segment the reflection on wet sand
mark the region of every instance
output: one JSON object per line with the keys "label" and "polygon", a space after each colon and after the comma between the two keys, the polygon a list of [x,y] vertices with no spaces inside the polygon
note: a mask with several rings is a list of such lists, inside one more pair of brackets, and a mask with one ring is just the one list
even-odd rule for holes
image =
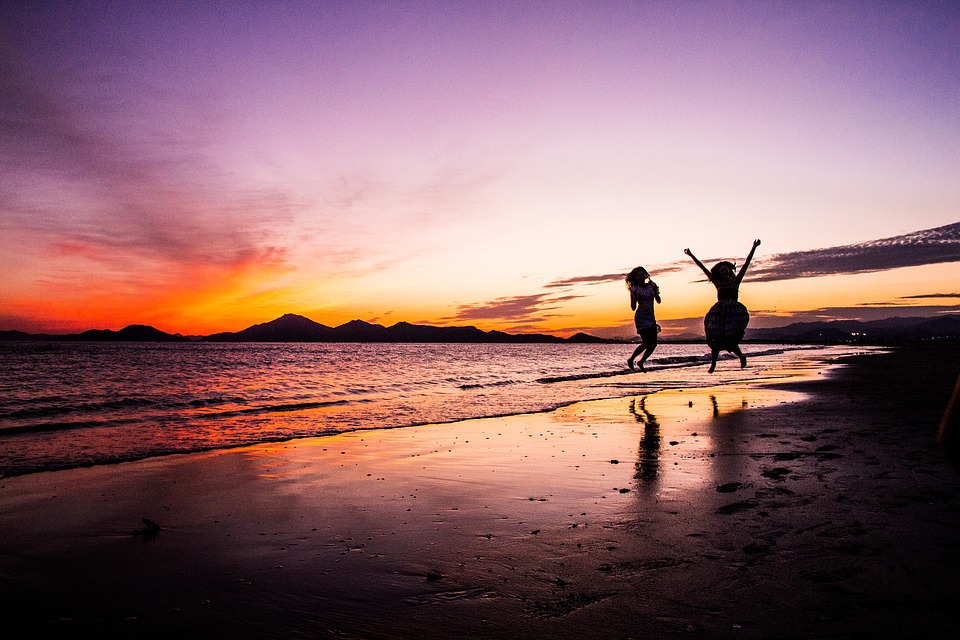
{"label": "reflection on wet sand", "polygon": [[[709,398],[712,408],[712,414],[714,418],[720,417],[720,409],[719,404],[717,398],[715,394],[711,394]],[[747,409],[749,406],[748,400],[746,398],[742,398],[739,410]],[[732,412],[737,410],[737,408],[731,408],[727,411]]]}
{"label": "reflection on wet sand", "polygon": [[659,473],[661,440],[660,425],[655,416],[646,409],[647,395],[637,399],[631,400],[629,407],[631,413],[637,422],[644,425],[644,431],[640,443],[635,478],[644,481],[651,481],[656,480]]}
{"label": "reflection on wet sand", "polygon": [[[636,423],[644,426],[639,443],[634,478],[643,489],[656,488],[657,492],[701,485],[709,478],[720,478],[735,474],[743,463],[743,443],[736,430],[735,423],[728,420],[741,410],[785,401],[785,392],[759,389],[749,390],[753,397],[749,401],[743,388],[723,388],[705,392],[690,392],[668,391],[640,396],[630,399],[628,408]],[[687,421],[699,419],[713,424],[709,430],[685,431]]]}

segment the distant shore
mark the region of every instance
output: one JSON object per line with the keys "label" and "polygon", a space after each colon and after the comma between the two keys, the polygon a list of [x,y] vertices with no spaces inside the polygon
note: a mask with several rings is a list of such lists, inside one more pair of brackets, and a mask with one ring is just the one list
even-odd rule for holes
{"label": "distant shore", "polygon": [[335,637],[625,638],[682,636],[688,638],[951,637],[956,627],[955,593],[960,592],[960,478],[945,461],[936,444],[937,423],[960,371],[960,347],[948,344],[912,346],[846,359],[842,367],[814,367],[732,386],[578,403],[553,412],[371,432],[0,479],[0,596],[7,605],[6,637],[122,637],[182,634],[240,638]]}
{"label": "distant shore", "polygon": [[[579,332],[568,337],[539,333],[510,333],[495,330],[485,331],[472,326],[435,326],[402,322],[389,326],[355,320],[336,327],[327,326],[296,314],[288,313],[272,321],[252,326],[237,332],[222,332],[209,335],[186,336],[168,333],[146,325],[129,325],[117,331],[106,329],[94,329],[72,334],[33,334],[16,330],[0,331],[0,342],[52,341],[61,342],[81,341],[104,342],[305,342],[410,343],[498,343],[515,344],[544,343],[623,343],[636,341],[636,337],[606,338]],[[960,315],[946,315],[935,317],[898,317],[869,322],[847,321],[803,322],[770,329],[748,329],[744,343],[773,344],[892,346],[914,343],[943,343],[960,342]],[[688,344],[706,343],[703,336],[677,335],[671,339],[665,334],[660,341],[667,343]]]}

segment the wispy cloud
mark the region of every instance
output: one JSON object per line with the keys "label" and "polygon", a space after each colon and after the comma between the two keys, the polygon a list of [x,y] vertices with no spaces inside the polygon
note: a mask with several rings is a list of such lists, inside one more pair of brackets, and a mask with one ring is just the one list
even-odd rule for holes
{"label": "wispy cloud", "polygon": [[806,277],[852,274],[881,271],[898,268],[960,261],[960,222],[883,239],[835,247],[788,253],[776,254],[755,264],[748,277],[755,282],[789,280]]}
{"label": "wispy cloud", "polygon": [[922,294],[907,296],[903,296],[899,299],[903,300],[920,299],[927,299],[946,298],[951,299],[955,298],[960,299],[960,292],[955,293],[940,293]]}
{"label": "wispy cloud", "polygon": [[567,288],[580,285],[604,284],[614,282],[621,281],[625,278],[625,273],[614,273],[602,275],[575,277],[553,281],[543,286],[548,289],[557,288]]}
{"label": "wispy cloud", "polygon": [[[565,289],[582,285],[594,285],[605,284],[623,281],[629,270],[628,268],[622,272],[597,275],[578,276],[555,280],[543,286],[547,289]],[[651,275],[655,277],[662,275],[684,271],[688,265],[684,262],[678,261],[672,263],[657,265],[650,268]]]}
{"label": "wispy cloud", "polygon": [[561,315],[553,312],[564,303],[580,297],[575,295],[556,296],[548,294],[532,294],[534,295],[506,297],[487,302],[459,306],[456,313],[445,320],[454,322],[484,320],[495,320],[512,324],[521,323],[533,323]]}
{"label": "wispy cloud", "polygon": [[[827,248],[777,254],[755,258],[748,275],[749,280],[755,282],[788,280],[805,277],[852,274],[887,270],[897,268],[960,261],[960,222],[883,239]],[[604,284],[622,281],[626,272],[578,276],[556,280],[544,285],[544,289],[569,289],[576,286]],[[693,270],[700,273],[689,259],[649,266],[650,273],[654,276]],[[960,297],[960,293],[934,293],[906,297],[902,299],[945,298]],[[703,261],[708,264],[728,258],[712,258]]]}

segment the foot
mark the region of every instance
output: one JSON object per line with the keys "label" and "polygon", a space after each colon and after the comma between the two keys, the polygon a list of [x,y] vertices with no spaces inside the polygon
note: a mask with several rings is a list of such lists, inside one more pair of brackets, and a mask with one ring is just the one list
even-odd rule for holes
{"label": "foot", "polygon": [[708,373],[712,373],[715,371],[716,363],[714,362],[713,364],[712,362],[708,370]]}
{"label": "foot", "polygon": [[632,359],[628,359],[627,364],[629,369],[633,370],[634,368],[634,362]]}
{"label": "foot", "polygon": [[747,361],[745,356],[741,355],[740,358],[740,362],[741,368],[745,368],[747,364]]}

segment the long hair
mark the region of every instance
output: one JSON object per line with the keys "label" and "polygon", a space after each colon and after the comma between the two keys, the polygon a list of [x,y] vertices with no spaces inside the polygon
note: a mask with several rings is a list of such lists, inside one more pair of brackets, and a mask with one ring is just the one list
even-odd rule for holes
{"label": "long hair", "polygon": [[638,266],[631,270],[625,278],[625,283],[628,289],[632,286],[639,286],[643,285],[645,280],[651,278],[645,268]]}

